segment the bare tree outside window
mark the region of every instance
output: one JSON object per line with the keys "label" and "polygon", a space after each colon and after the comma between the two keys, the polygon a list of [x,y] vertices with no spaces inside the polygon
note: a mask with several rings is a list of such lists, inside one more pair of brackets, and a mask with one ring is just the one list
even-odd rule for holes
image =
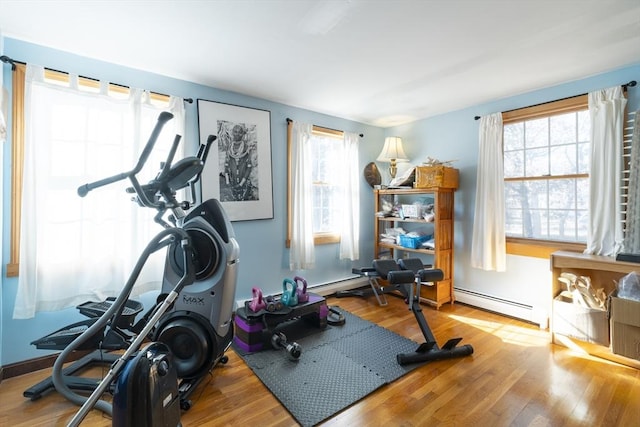
{"label": "bare tree outside window", "polygon": [[566,242],[585,242],[587,231],[587,215],[590,132],[590,123],[587,109],[580,110],[511,122],[504,125],[504,163],[506,216],[505,233],[509,237]]}

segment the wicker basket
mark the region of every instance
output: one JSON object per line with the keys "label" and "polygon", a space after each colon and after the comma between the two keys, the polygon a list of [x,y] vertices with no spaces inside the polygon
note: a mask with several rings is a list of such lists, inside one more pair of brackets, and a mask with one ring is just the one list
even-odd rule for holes
{"label": "wicker basket", "polygon": [[453,168],[440,165],[435,166],[420,166],[416,167],[416,173],[415,188],[449,188],[458,189],[459,173],[458,169]]}

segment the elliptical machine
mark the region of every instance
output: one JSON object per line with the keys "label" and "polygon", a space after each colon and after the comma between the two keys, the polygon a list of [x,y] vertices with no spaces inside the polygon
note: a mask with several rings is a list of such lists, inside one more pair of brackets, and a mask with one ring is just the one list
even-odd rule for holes
{"label": "elliptical machine", "polygon": [[[168,156],[156,178],[142,186],[136,178],[146,162],[165,123],[172,119],[172,113],[162,112],[134,169],[79,187],[77,192],[82,198],[92,190],[127,178],[132,186],[126,191],[135,195],[134,199],[140,206],[157,209],[154,221],[164,227],[149,243],[142,253],[121,293],[102,315],[60,353],[54,364],[52,378],[56,390],[81,407],[69,424],[77,427],[91,409],[95,408],[113,416],[113,425],[133,426],[179,425],[179,410],[191,407],[188,397],[202,379],[218,362],[226,363],[225,351],[229,348],[233,337],[232,317],[239,259],[239,248],[230,223],[218,200],[210,199],[186,213],[191,203],[176,201],[176,192],[190,185],[193,200],[195,200],[195,185],[199,179],[211,144],[216,136],[209,136],[206,143],[200,146],[197,156],[185,158],[173,164],[173,159],[182,136],[176,135]],[[130,344],[88,398],[77,394],[68,387],[63,377],[63,365],[71,353],[99,335],[108,336],[110,330],[117,327],[133,287],[147,260],[154,252],[166,248],[167,252],[161,293],[155,304],[132,329]],[[100,399],[117,379],[113,405]],[[155,341],[139,351],[146,339]],[[167,219],[163,218],[167,211],[171,212]]]}

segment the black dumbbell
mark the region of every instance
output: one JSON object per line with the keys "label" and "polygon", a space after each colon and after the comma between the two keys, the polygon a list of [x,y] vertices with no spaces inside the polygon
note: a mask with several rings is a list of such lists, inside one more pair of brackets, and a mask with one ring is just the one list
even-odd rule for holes
{"label": "black dumbbell", "polygon": [[292,343],[287,342],[287,339],[284,333],[278,332],[273,335],[271,339],[271,344],[274,349],[279,349],[281,348],[286,350],[292,360],[296,360],[300,357],[302,349],[300,345],[294,342]]}
{"label": "black dumbbell", "polygon": [[266,308],[268,312],[274,312],[282,310],[283,306],[282,300],[278,299],[277,299],[273,296],[268,296],[265,298]]}

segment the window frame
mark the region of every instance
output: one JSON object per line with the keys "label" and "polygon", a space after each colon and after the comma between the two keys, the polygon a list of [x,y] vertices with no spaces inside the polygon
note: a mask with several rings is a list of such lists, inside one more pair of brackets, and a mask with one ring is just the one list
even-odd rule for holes
{"label": "window frame", "polygon": [[[286,248],[290,248],[293,223],[293,209],[291,197],[292,185],[292,160],[291,155],[292,145],[291,136],[294,121],[288,120],[287,133],[287,234],[285,242]],[[314,233],[314,245],[320,245],[340,243],[341,237],[339,233],[322,232],[324,233]],[[323,135],[333,137],[344,137],[345,132],[329,128],[313,125],[312,128],[312,133],[318,135]]]}
{"label": "window frame", "polygon": [[[20,235],[22,203],[22,184],[24,165],[24,105],[26,70],[26,64],[16,62],[12,74],[12,105],[11,112],[12,116],[11,151],[11,193],[9,259],[6,269],[6,277],[18,277],[19,273],[20,249]],[[69,74],[64,72],[45,68],[45,78],[64,84],[69,84]],[[92,89],[99,88],[99,81],[91,78],[78,76],[79,85]],[[109,82],[108,91],[120,94],[128,94],[129,87]],[[170,96],[151,92],[150,97],[153,101],[168,103]]]}
{"label": "window frame", "polygon": [[6,267],[6,277],[17,277],[19,272],[20,237],[20,233],[22,198],[22,183],[24,160],[24,105],[26,70],[26,64],[16,63],[12,73],[12,135],[11,176],[10,242],[9,257],[9,262]]}
{"label": "window frame", "polygon": [[[504,112],[502,114],[503,125],[529,120],[548,117],[573,112],[588,110],[588,94],[584,94],[576,96]],[[517,255],[548,259],[551,254],[556,251],[561,250],[581,252],[586,248],[586,244],[578,243],[505,236],[506,242],[506,254]],[[577,174],[565,177],[588,177],[588,174]],[[505,182],[512,180],[522,180],[522,178],[505,178]]]}

